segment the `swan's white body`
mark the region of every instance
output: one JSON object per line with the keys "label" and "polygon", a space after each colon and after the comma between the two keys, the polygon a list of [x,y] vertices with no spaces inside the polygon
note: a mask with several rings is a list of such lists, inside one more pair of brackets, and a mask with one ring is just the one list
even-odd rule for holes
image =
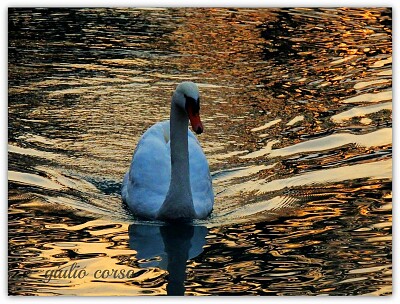
{"label": "swan's white body", "polygon": [[[201,218],[206,218],[213,209],[214,197],[212,183],[207,160],[197,139],[193,133],[188,130],[188,120],[187,115],[179,104],[179,85],[171,103],[171,121],[165,121],[157,123],[148,129],[141,138],[135,150],[130,167],[124,178],[122,186],[122,198],[136,215],[150,219],[175,220]],[[187,89],[183,95],[187,98],[187,94],[196,94]],[[193,89],[192,85],[188,86]]]}

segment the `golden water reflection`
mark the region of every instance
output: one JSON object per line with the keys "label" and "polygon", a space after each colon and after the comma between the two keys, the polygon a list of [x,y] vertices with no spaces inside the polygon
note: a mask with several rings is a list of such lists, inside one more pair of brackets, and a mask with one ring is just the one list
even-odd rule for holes
{"label": "golden water reflection", "polygon": [[[158,294],[215,295],[384,295],[391,293],[392,195],[392,27],[391,8],[349,8],[235,9],[231,8],[111,9],[102,8],[68,9],[55,8],[45,9],[19,8],[9,10],[9,174],[9,295],[139,295]],[[120,191],[121,180],[130,162],[133,150],[143,132],[155,122],[168,118],[170,97],[176,84],[185,80],[197,81],[202,95],[202,113],[205,132],[199,138],[211,166],[216,203],[212,215],[207,219],[181,230],[134,218],[121,202]],[[86,277],[57,277],[49,281],[46,272],[72,268],[88,272]],[[110,271],[102,276],[94,277],[97,270]]]}

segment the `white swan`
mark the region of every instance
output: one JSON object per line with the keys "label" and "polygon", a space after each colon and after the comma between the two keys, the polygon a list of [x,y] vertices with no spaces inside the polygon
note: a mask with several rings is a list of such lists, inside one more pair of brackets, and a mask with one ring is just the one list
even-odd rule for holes
{"label": "white swan", "polygon": [[165,121],[157,123],[148,129],[141,138],[134,152],[130,167],[124,178],[122,186],[122,197],[134,214],[144,218],[171,221],[182,221],[206,218],[212,210],[214,202],[212,183],[207,160],[198,141],[192,132],[188,131],[188,121],[190,120],[193,130],[198,134],[202,133],[203,129],[199,114],[200,106],[199,92],[196,84],[192,82],[182,82],[177,87],[172,97],[170,117],[170,121]]}

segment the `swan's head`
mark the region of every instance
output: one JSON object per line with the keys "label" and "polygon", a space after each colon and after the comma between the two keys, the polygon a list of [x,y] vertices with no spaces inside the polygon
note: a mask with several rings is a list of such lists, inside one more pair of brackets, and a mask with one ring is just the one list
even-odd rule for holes
{"label": "swan's head", "polygon": [[188,116],[192,127],[193,131],[200,135],[203,131],[203,126],[200,119],[200,103],[199,92],[198,88],[196,84],[192,82],[181,82],[177,87],[174,94],[176,98],[173,99],[173,102],[183,109],[184,109]]}

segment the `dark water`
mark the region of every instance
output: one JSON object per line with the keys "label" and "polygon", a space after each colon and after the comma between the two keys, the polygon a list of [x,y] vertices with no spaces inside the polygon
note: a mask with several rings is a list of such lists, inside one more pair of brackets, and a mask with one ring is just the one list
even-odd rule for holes
{"label": "dark water", "polygon": [[[391,295],[392,274],[392,16],[389,9],[33,9],[9,9],[9,130],[8,150],[9,210],[9,295],[140,295],[147,294],[229,295]],[[135,219],[121,203],[120,188],[123,175],[128,168],[133,150],[141,134],[155,122],[168,118],[170,98],[177,83],[186,80],[197,81],[202,95],[202,114],[205,131],[199,138],[210,164],[216,196],[215,208],[210,218],[186,227],[165,226]]]}

